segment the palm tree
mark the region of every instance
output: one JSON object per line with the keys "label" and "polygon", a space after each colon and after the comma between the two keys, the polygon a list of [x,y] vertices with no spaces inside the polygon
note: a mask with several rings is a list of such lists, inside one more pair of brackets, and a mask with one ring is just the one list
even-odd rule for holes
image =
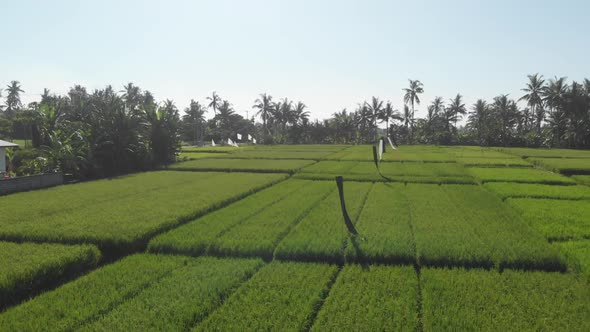
{"label": "palm tree", "polygon": [[[420,104],[419,94],[424,92],[423,88],[423,84],[418,80],[413,80],[409,79],[409,88],[402,89],[405,91],[404,100],[405,104],[411,103],[411,111],[412,125],[414,121],[415,108],[415,104]],[[412,132],[410,132],[410,140],[412,140]]]}
{"label": "palm tree", "polygon": [[214,118],[217,113],[217,109],[220,107],[221,99],[218,94],[214,91],[213,91],[211,96],[206,99],[211,101],[210,102],[208,105],[208,108],[213,108],[214,114]]}
{"label": "palm tree", "polygon": [[449,107],[452,116],[454,121],[454,125],[456,129],[456,124],[458,120],[462,117],[461,116],[466,114],[467,112],[465,105],[462,101],[462,96],[458,93],[455,97],[454,99],[451,99]]}
{"label": "palm tree", "polygon": [[508,95],[504,94],[494,98],[494,102],[491,106],[493,110],[494,116],[496,116],[500,123],[500,139],[505,147],[508,143],[514,125],[517,121],[518,109],[514,101],[508,99]]}
{"label": "palm tree", "polygon": [[556,78],[552,79],[549,79],[548,85],[543,91],[543,101],[550,109],[549,121],[553,133],[553,137],[560,141],[561,141],[566,130],[567,125],[566,124],[567,120],[565,116],[564,109],[566,98],[569,88],[568,84],[566,82],[566,77]]}
{"label": "palm tree", "polygon": [[123,90],[119,91],[123,93],[121,96],[129,110],[134,111],[138,108],[142,100],[142,96],[140,88],[136,86],[131,82],[126,85],[124,85]]}
{"label": "palm tree", "polygon": [[373,127],[375,132],[374,139],[377,140],[377,121],[383,111],[383,101],[380,101],[378,97],[373,96],[371,102],[372,103],[365,102],[368,110],[371,112],[372,116],[373,123]]}
{"label": "palm tree", "polygon": [[485,127],[487,120],[488,105],[485,100],[478,99],[472,107],[472,111],[469,113],[467,125],[470,128],[474,129],[477,133],[480,145],[483,145],[483,140]]}
{"label": "palm tree", "polygon": [[382,111],[378,116],[380,121],[382,122],[386,122],[386,134],[389,138],[390,134],[390,131],[389,122],[395,120],[402,121],[403,119],[399,111],[398,110],[393,108],[392,104],[389,100],[385,106],[385,107]]}
{"label": "palm tree", "polygon": [[305,124],[308,122],[310,113],[309,112],[304,110],[308,107],[303,103],[304,102],[299,101],[293,106],[292,111],[295,119],[296,119],[295,123],[298,124]]}
{"label": "palm tree", "polygon": [[412,139],[410,134],[414,124],[414,120],[413,113],[409,108],[407,104],[405,106],[404,104],[403,119],[404,125],[408,134],[408,141],[411,143]]}
{"label": "palm tree", "polygon": [[258,110],[256,114],[262,118],[264,128],[270,135],[270,131],[268,130],[267,123],[268,119],[272,116],[272,111],[273,105],[272,100],[272,96],[264,93],[259,95],[261,97],[256,99],[252,108]]}
{"label": "palm tree", "polygon": [[541,124],[544,118],[543,101],[543,97],[545,88],[544,83],[543,76],[537,73],[533,75],[528,75],[529,82],[527,83],[526,88],[520,90],[527,93],[518,99],[520,100],[518,101],[525,100],[532,111],[536,116],[536,122],[537,134],[540,134],[541,128]]}
{"label": "palm tree", "polygon": [[11,83],[7,86],[6,90],[8,93],[6,97],[6,114],[8,118],[13,118],[17,111],[22,108],[22,104],[20,98],[20,93],[25,92],[21,88],[20,82],[16,81],[11,81]]}
{"label": "palm tree", "polygon": [[424,92],[423,88],[423,84],[418,80],[411,80],[410,78],[409,83],[409,88],[404,88],[405,93],[404,97],[404,101],[406,104],[410,103],[412,107],[411,109],[412,113],[412,117],[414,116],[415,110],[414,108],[415,104],[420,104],[419,94],[423,93]]}
{"label": "palm tree", "polygon": [[201,128],[205,120],[204,116],[205,110],[203,106],[198,102],[191,99],[189,107],[185,109],[185,113],[182,117],[183,124],[186,124],[188,128],[185,128],[193,135],[187,135],[188,137],[192,136],[194,142],[196,145],[200,137],[198,129]]}

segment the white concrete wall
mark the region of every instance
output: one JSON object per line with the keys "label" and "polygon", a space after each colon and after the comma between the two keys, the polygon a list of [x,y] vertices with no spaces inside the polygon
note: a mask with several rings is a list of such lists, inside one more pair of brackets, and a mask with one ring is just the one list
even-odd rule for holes
{"label": "white concrete wall", "polygon": [[0,174],[6,172],[6,164],[5,162],[6,158],[5,151],[6,153],[5,148],[0,148]]}

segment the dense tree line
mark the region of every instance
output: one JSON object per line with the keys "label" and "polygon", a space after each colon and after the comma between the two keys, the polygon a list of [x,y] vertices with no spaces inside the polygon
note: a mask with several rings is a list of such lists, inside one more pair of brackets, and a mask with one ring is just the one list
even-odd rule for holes
{"label": "dense tree line", "polygon": [[149,91],[144,91],[130,83],[117,93],[111,86],[89,93],[83,86],[75,85],[64,97],[52,94],[46,89],[41,96],[41,101],[22,106],[20,95],[22,90],[19,82],[13,81],[8,85],[5,106],[0,116],[0,138],[23,138],[29,140],[31,148],[20,149],[10,155],[13,171],[20,175],[37,173],[58,169],[79,179],[109,176],[153,168],[174,161],[176,153],[180,146],[178,131],[181,124],[178,110],[172,101],[168,100],[158,104]]}
{"label": "dense tree line", "polygon": [[[172,101],[156,102],[153,95],[130,83],[117,92],[111,86],[91,92],[76,84],[66,95],[58,96],[45,89],[40,101],[23,106],[19,95],[24,92],[18,81],[12,81],[5,89],[4,105],[0,105],[0,139],[30,139],[32,149],[22,149],[9,156],[18,174],[27,174],[56,169],[72,174],[77,178],[108,176],[157,167],[174,161],[181,142],[198,145],[214,140],[220,144],[229,138],[236,139],[236,134],[251,135],[266,144],[285,143],[332,143],[353,144],[372,143],[380,135],[390,136],[400,143],[413,144],[460,144],[467,145],[590,148],[590,80],[567,82],[566,78],[545,79],[539,74],[529,75],[521,97],[516,100],[507,95],[500,95],[489,101],[479,99],[472,106],[465,105],[462,94],[458,94],[446,101],[441,97],[435,97],[426,107],[426,117],[415,118],[416,107],[421,105],[420,95],[424,92],[423,84],[417,80],[410,80],[407,88],[402,91],[404,104],[400,111],[392,102],[375,97],[359,103],[354,111],[344,110],[334,113],[329,119],[310,121],[306,105],[302,101],[294,102],[286,98],[274,99],[271,95],[264,93],[254,100],[252,107],[260,122],[245,118],[238,114],[231,103],[214,92],[206,98],[205,104],[192,100],[182,116]],[[527,104],[523,109],[518,106],[519,100]],[[206,118],[207,112],[212,112],[213,117]]]}

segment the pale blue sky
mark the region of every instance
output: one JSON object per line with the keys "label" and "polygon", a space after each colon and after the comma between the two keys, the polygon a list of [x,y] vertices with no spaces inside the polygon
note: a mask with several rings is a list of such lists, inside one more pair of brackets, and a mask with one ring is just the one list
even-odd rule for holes
{"label": "pale blue sky", "polygon": [[423,116],[426,105],[436,96],[442,96],[447,100],[460,91],[470,106],[477,98],[489,99],[503,92],[519,98],[527,74],[538,72],[548,77],[563,76],[578,80],[590,76],[590,1],[506,1],[343,1],[302,0],[298,1],[186,1],[126,0],[66,1],[0,0],[0,24],[2,31],[0,57],[0,83],[3,87],[11,80],[20,80],[26,93],[25,102],[36,100],[44,87],[63,94],[75,84],[86,85],[90,90],[111,84],[118,90],[129,81],[153,92],[159,100],[171,97],[181,109],[187,106],[191,98],[201,101],[214,90],[234,104],[237,111],[244,115],[260,92],[268,92],[276,98],[286,97],[306,102],[313,118],[324,118],[345,107],[352,111],[357,103],[374,95],[392,100],[397,108],[403,108],[402,90],[409,78],[422,80],[425,89],[418,115]]}

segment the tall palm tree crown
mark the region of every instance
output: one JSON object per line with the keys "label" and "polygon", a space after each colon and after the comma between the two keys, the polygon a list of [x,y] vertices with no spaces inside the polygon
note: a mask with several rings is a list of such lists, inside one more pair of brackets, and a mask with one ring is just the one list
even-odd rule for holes
{"label": "tall palm tree crown", "polygon": [[543,101],[543,97],[545,88],[543,76],[536,73],[536,74],[527,76],[529,80],[525,88],[521,89],[526,94],[519,98],[519,100],[525,100],[532,111],[536,116],[537,133],[540,133],[541,128],[541,124],[544,118]]}

